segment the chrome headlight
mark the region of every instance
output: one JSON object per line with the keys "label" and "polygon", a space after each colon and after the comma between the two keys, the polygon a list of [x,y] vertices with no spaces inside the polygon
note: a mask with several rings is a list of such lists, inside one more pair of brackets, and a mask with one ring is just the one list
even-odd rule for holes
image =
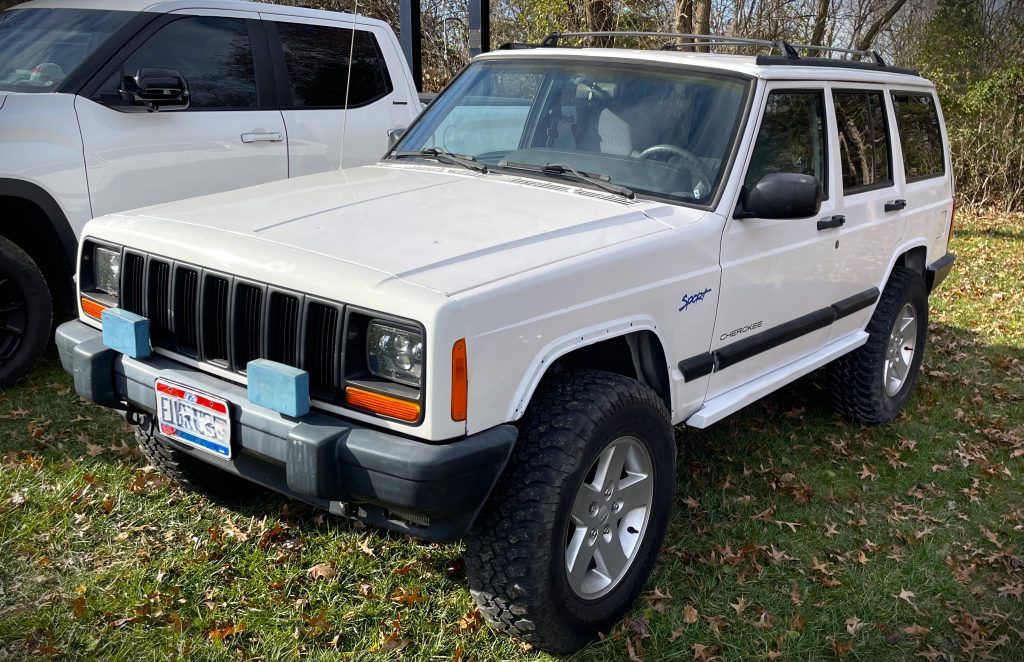
{"label": "chrome headlight", "polygon": [[93,258],[93,289],[114,297],[118,296],[121,265],[121,252],[98,245],[94,247]]}
{"label": "chrome headlight", "polygon": [[423,367],[423,337],[421,332],[408,329],[380,320],[373,320],[369,325],[367,335],[367,365],[372,375],[418,388],[420,387]]}

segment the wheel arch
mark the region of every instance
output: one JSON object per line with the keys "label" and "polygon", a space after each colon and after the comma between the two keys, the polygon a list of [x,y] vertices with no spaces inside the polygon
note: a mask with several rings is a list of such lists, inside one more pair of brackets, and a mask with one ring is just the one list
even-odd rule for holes
{"label": "wheel arch", "polygon": [[650,318],[637,318],[618,321],[568,334],[548,344],[534,360],[521,382],[509,410],[508,420],[513,421],[522,418],[542,381],[571,369],[589,369],[604,370],[636,379],[649,386],[661,397],[667,408],[671,411],[672,389],[664,342],[659,333],[656,323]]}
{"label": "wheel arch", "polygon": [[77,253],[77,238],[63,210],[54,198],[40,186],[23,180],[2,178],[0,182],[0,216],[7,221],[0,224],[0,234],[17,245],[30,256],[44,274],[53,293],[57,307],[65,307],[70,310],[73,297],[73,285],[72,280]]}

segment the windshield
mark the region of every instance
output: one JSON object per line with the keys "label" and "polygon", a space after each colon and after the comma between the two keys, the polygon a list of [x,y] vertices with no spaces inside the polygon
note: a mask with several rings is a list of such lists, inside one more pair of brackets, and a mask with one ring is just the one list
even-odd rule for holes
{"label": "windshield", "polygon": [[67,9],[24,9],[0,12],[0,90],[21,92],[50,92],[56,89],[75,68],[112,33],[134,16],[133,12]]}
{"label": "windshield", "polygon": [[487,61],[475,63],[436,100],[396,148],[405,153],[433,148],[475,159],[493,169],[503,167],[557,180],[572,174],[565,168],[536,168],[556,163],[631,189],[637,194],[665,198],[702,206],[710,204],[720,184],[741,118],[749,83],[742,77],[683,68],[560,59]]}

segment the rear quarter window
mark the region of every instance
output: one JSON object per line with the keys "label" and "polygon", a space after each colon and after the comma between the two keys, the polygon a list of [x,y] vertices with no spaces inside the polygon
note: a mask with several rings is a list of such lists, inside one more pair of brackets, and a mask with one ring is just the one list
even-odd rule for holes
{"label": "rear quarter window", "polygon": [[[309,24],[277,22],[276,27],[291,83],[292,108],[354,108],[367,105],[382,98],[391,92],[393,87],[375,36],[367,30],[356,30],[354,38],[351,29]],[[351,81],[347,80],[351,69]]]}
{"label": "rear quarter window", "polygon": [[912,181],[943,176],[945,172],[945,161],[940,122],[934,97],[929,93],[894,92],[892,96],[903,155],[903,161],[907,180]]}

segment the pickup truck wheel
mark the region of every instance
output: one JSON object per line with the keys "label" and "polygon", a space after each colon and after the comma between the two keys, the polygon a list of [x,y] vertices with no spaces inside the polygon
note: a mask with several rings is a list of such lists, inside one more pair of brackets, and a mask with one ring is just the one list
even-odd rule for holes
{"label": "pickup truck wheel", "polygon": [[580,371],[567,373],[546,385],[531,405],[508,467],[467,541],[466,564],[471,593],[485,618],[498,628],[543,650],[559,653],[575,651],[620,620],[640,593],[651,571],[664,538],[675,486],[675,449],[673,432],[664,403],[653,390],[633,379],[607,372]]}
{"label": "pickup truck wheel", "polygon": [[52,301],[46,279],[31,257],[18,246],[4,237],[0,237],[0,390],[13,385],[16,380],[28,373],[49,342],[53,313]]}
{"label": "pickup truck wheel", "polygon": [[256,495],[261,491],[257,485],[195,458],[189,454],[174,447],[136,426],[135,437],[140,451],[146,459],[175,485],[184,490],[197,493],[222,503],[229,504],[237,503],[244,498]]}
{"label": "pickup truck wheel", "polygon": [[828,382],[834,405],[839,412],[856,421],[873,424],[885,423],[897,417],[909,398],[915,384],[922,360],[927,336],[928,310],[927,290],[924,281],[916,271],[902,267],[895,267],[867,328],[869,339],[862,347],[836,361],[830,366]]}

